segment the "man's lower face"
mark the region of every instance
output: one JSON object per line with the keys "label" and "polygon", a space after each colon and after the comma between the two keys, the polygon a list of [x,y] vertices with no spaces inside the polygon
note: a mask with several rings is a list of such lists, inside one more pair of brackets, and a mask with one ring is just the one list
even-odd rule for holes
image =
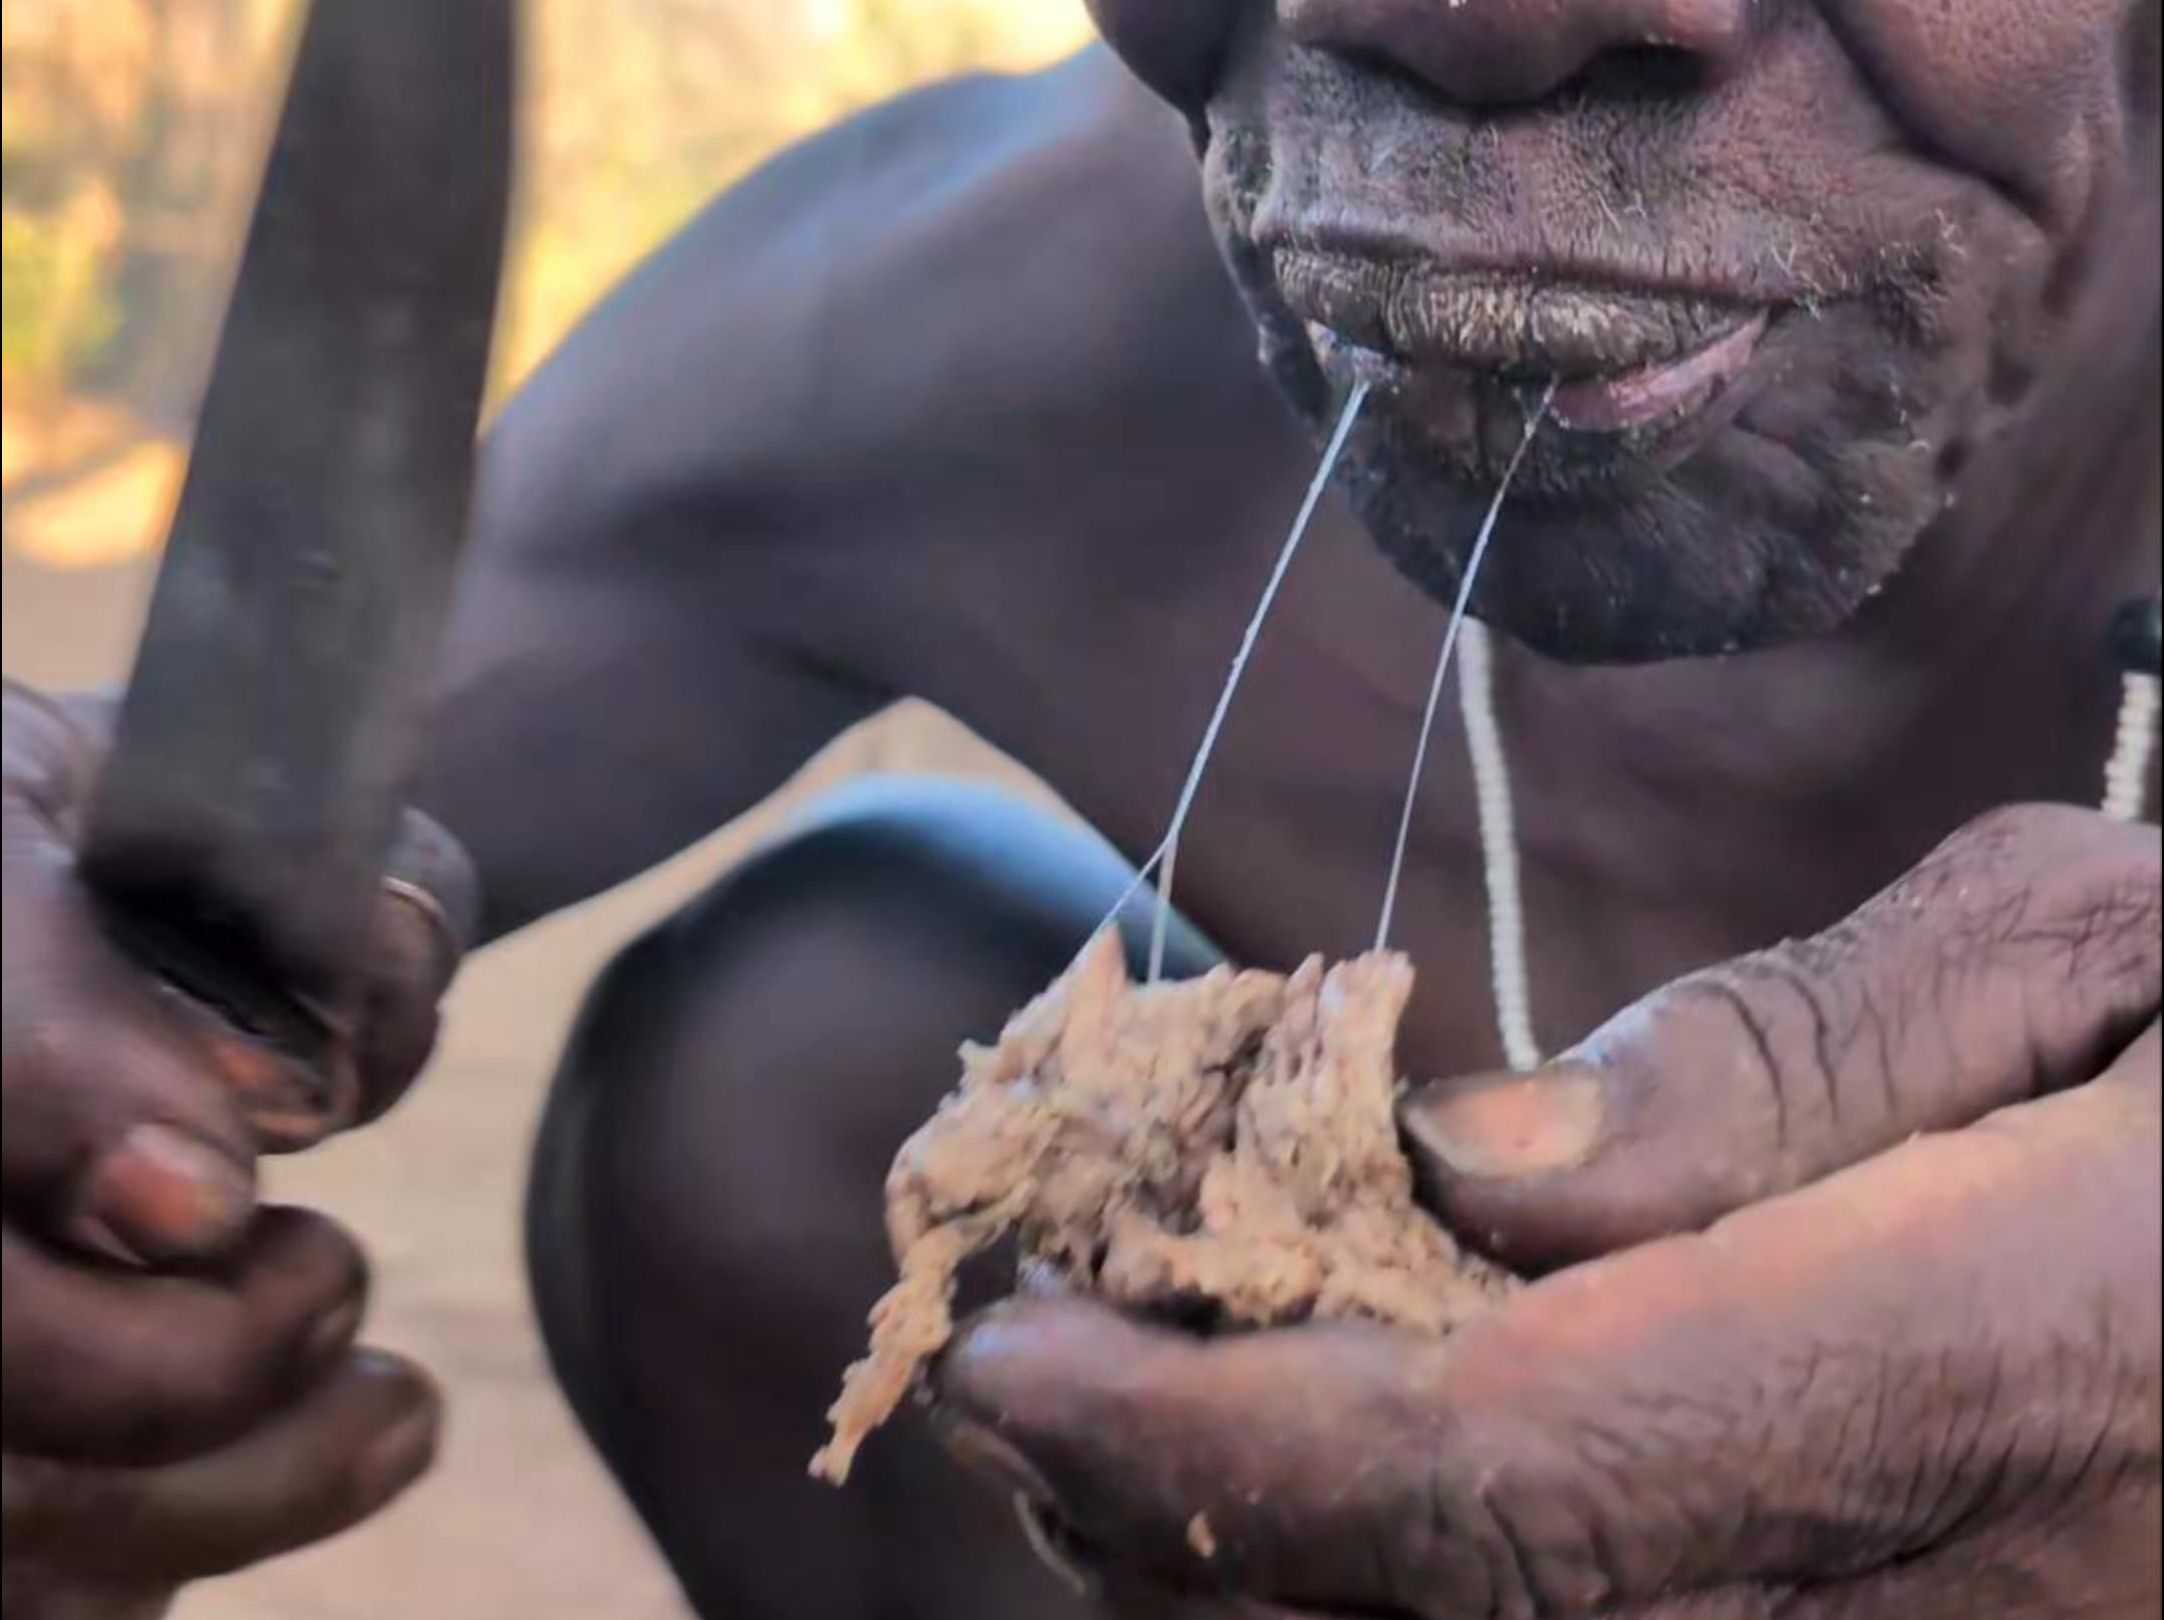
{"label": "man's lower face", "polygon": [[1542,395],[1555,388],[1474,601],[1482,616],[1559,657],[1631,660],[1760,646],[1837,628],[1877,591],[1951,504],[1962,465],[2034,407],[2039,379],[2098,359],[2067,348],[2086,289],[2112,254],[2154,253],[2156,147],[2157,0],[1571,0],[1096,0],[1107,37],[1206,131],[1205,190],[1229,261],[1262,326],[1269,363],[1318,426],[1362,379],[1373,388],[1347,457],[1347,481],[1364,520],[1402,569],[1435,595],[1454,593],[1477,518]]}

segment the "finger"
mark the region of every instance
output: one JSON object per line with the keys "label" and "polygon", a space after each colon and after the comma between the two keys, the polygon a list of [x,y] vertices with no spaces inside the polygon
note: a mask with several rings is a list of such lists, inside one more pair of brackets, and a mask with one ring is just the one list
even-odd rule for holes
{"label": "finger", "polygon": [[[221,1051],[112,950],[72,889],[63,851],[44,849],[41,872],[12,857],[4,920],[5,1006],[0,1012],[6,1130],[0,1133],[0,1191],[12,1218],[54,1239],[76,1242],[116,1258],[157,1261],[213,1255],[232,1242],[245,1225],[254,1201],[253,1136],[227,1078],[235,1053]],[[10,803],[8,838],[16,841],[18,808]]]}
{"label": "finger", "polygon": [[0,1354],[8,1373],[0,1388],[0,1438],[8,1449],[61,1458],[148,1462],[185,1454],[232,1437],[344,1349],[358,1327],[365,1301],[365,1267],[351,1239],[327,1220],[295,1209],[265,1209],[230,1258],[196,1275],[154,1274],[86,1266],[56,1256],[13,1229],[0,1229],[0,1282],[7,1304],[0,1316]]}
{"label": "finger", "polygon": [[[1501,1612],[1590,1616],[1725,1587],[1835,1581],[1919,1557],[1997,1520],[2062,1511],[2153,1460],[2160,1244],[2156,1176],[2159,1038],[2152,1030],[2097,1084],[2009,1110],[1970,1131],[1916,1140],[1853,1170],[1725,1219],[1705,1234],[1669,1239],[1548,1278],[1440,1343],[1362,1326],[1311,1327],[1206,1341],[1139,1324],[1083,1300],[1014,1302],[967,1331],[938,1370],[938,1394],[950,1421],[974,1426],[976,1455],[1011,1457],[1013,1483],[1049,1502],[1082,1541],[1189,1584],[1223,1582],[1272,1601],[1452,1616]],[[1188,1528],[1201,1518],[1215,1556],[1202,1560]]]}
{"label": "finger", "polygon": [[241,1107],[251,1094],[283,1078],[259,1048],[152,983],[114,947],[78,877],[72,854],[73,820],[89,793],[112,706],[102,700],[50,701],[11,684],[5,694],[4,830],[7,871],[0,949],[4,949],[4,1135],[0,1135],[0,1187],[10,1218],[46,1236],[136,1263],[198,1258],[219,1252],[243,1230],[252,1206],[254,1137]]}
{"label": "finger", "polygon": [[446,830],[420,812],[408,811],[390,859],[378,911],[376,948],[362,1002],[359,1119],[373,1121],[395,1104],[430,1055],[438,1032],[440,1003],[473,936],[478,916],[478,882],[469,858]]}
{"label": "finger", "polygon": [[1831,931],[1688,977],[1636,1005],[1539,1073],[1446,1083],[1416,1092],[1402,1109],[1408,1144],[1431,1204],[1447,1224],[1521,1269],[1535,1271],[1708,1223],[1720,1215],[1858,1162],[1918,1132],[1958,1128],[2010,1103],[2084,1081],[2157,1012],[2163,971],[2157,833],[2061,806],[2002,812],[1963,831],[1896,886]]}
{"label": "finger", "polygon": [[1223,1585],[1278,1600],[1378,1601],[1371,1569],[1375,1527],[1395,1511],[1383,1476],[1358,1464],[1354,1450],[1368,1438],[1426,1420],[1400,1393],[1433,1376],[1434,1346],[1363,1325],[1306,1328],[1204,1341],[1133,1320],[1096,1302],[1071,1298],[1013,1301],[980,1316],[942,1361],[937,1386],[951,1444],[971,1467],[1001,1473],[1010,1486],[1046,1506],[1099,1561],[1153,1574],[1177,1591]]}
{"label": "finger", "polygon": [[171,1590],[145,1589],[96,1577],[79,1577],[16,1560],[0,1565],[0,1612],[30,1620],[168,1620],[175,1595]]}
{"label": "finger", "polygon": [[[215,1253],[246,1224],[256,1151],[304,1148],[358,1117],[379,1114],[418,1068],[435,1038],[435,1006],[473,922],[475,886],[470,866],[455,840],[418,814],[406,817],[392,858],[369,980],[340,1024],[357,1026],[360,1052],[343,1036],[333,1041],[326,1074],[313,1074],[185,997],[162,988],[115,945],[73,865],[73,821],[88,793],[104,730],[103,705],[70,707],[12,687],[7,692],[6,828],[9,878],[6,896],[7,1151],[0,1172],[11,1212],[49,1238],[75,1242],[114,1257],[149,1263]],[[155,1125],[141,1153],[124,1154],[108,1175],[103,1163],[134,1130]]]}
{"label": "finger", "polygon": [[[264,1143],[318,1137],[352,1107],[350,1043],[335,1040],[321,1076],[146,970],[110,932],[110,919],[78,879],[71,854],[44,826],[22,827],[30,811],[13,796],[6,804],[9,870],[5,899],[5,1079],[11,1147],[5,1168],[11,1208],[50,1212],[68,1184],[137,1123],[162,1122],[245,1168]],[[143,1234],[145,1244],[191,1241],[152,1229]],[[320,1100],[327,1087],[340,1101],[327,1109]]]}
{"label": "finger", "polygon": [[156,1468],[112,1469],[46,1464],[10,1456],[8,1541],[48,1564],[110,1576],[124,1571],[133,1585],[170,1584],[221,1574],[324,1539],[372,1516],[421,1476],[433,1458],[440,1436],[441,1400],[428,1376],[408,1362],[372,1350],[350,1352],[291,1405],[222,1449]]}

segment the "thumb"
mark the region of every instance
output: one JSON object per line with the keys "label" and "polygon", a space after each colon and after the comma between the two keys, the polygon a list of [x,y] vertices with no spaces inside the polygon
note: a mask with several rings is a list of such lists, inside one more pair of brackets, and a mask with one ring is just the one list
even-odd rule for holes
{"label": "thumb", "polygon": [[[1997,1606],[1819,1605],[1823,1593],[2003,1533],[2011,1545],[2137,1491],[2154,1451],[2155,1284],[2159,1228],[2129,1212],[2155,1209],[2158,1036],[2152,1031],[2098,1083],[2008,1111],[1970,1130],[1920,1138],[1837,1177],[1731,1215],[1708,1232],[1655,1242],[1542,1279],[1440,1342],[1351,1323],[1199,1338],[1133,1320],[1085,1298],[1010,1302],[968,1326],[935,1375],[939,1412],[1072,1532],[1073,1544],[1187,1584],[1335,1611],[1427,1615],[1662,1616],[1681,1598],[1801,1586],[1810,1596],[1781,1615],[2001,1613]],[[2073,1613],[2076,1606],[2042,1594],[2036,1612]]]}
{"label": "thumb", "polygon": [[1688,976],[1629,1008],[1542,1071],[1444,1082],[1410,1093],[1400,1111],[1409,1150],[1436,1214],[1471,1241],[1521,1269],[1538,1271],[1707,1224],[1734,1209],[1811,1183],[1921,1133],[1961,1128],[2006,1105],[2087,1081],[2156,1013],[2160,980],[2158,832],[2063,806],[2000,811],[1960,832],[1899,883],[1831,930]]}

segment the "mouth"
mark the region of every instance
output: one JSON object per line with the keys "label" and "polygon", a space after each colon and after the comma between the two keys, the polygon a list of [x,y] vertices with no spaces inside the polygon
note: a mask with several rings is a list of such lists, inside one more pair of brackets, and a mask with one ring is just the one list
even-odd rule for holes
{"label": "mouth", "polygon": [[1548,422],[1587,452],[1669,461],[1698,438],[1685,430],[1706,419],[1747,373],[1775,312],[1767,306],[1698,294],[1618,290],[1527,275],[1454,272],[1282,248],[1272,256],[1278,290],[1306,328],[1326,372],[1343,387],[1358,379],[1391,399],[1432,444],[1471,471],[1484,473],[1520,434],[1528,403],[1552,382]]}

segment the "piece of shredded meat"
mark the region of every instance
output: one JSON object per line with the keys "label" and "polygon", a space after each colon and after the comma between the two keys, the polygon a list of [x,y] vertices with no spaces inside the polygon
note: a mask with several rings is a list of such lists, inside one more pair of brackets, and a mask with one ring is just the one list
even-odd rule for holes
{"label": "piece of shredded meat", "polygon": [[1025,1259],[1074,1287],[1143,1312],[1211,1310],[1226,1325],[1271,1326],[1315,1318],[1364,1317],[1436,1335],[1489,1306],[1510,1284],[1504,1273],[1466,1253],[1417,1205],[1394,1119],[1395,1037],[1414,979],[1402,955],[1377,951],[1327,968],[1313,957],[1290,976],[1222,968],[1194,980],[1143,987],[1131,983],[1116,934],[1096,937],[1061,978],[1012,1019],[995,1046],[964,1048],[961,1084],[901,1149],[886,1184],[887,1228],[900,1279],[872,1310],[870,1354],[849,1368],[812,1473],[840,1484],[864,1438],[890,1417],[952,1334],[956,1274],[970,1257],[1013,1232]]}

